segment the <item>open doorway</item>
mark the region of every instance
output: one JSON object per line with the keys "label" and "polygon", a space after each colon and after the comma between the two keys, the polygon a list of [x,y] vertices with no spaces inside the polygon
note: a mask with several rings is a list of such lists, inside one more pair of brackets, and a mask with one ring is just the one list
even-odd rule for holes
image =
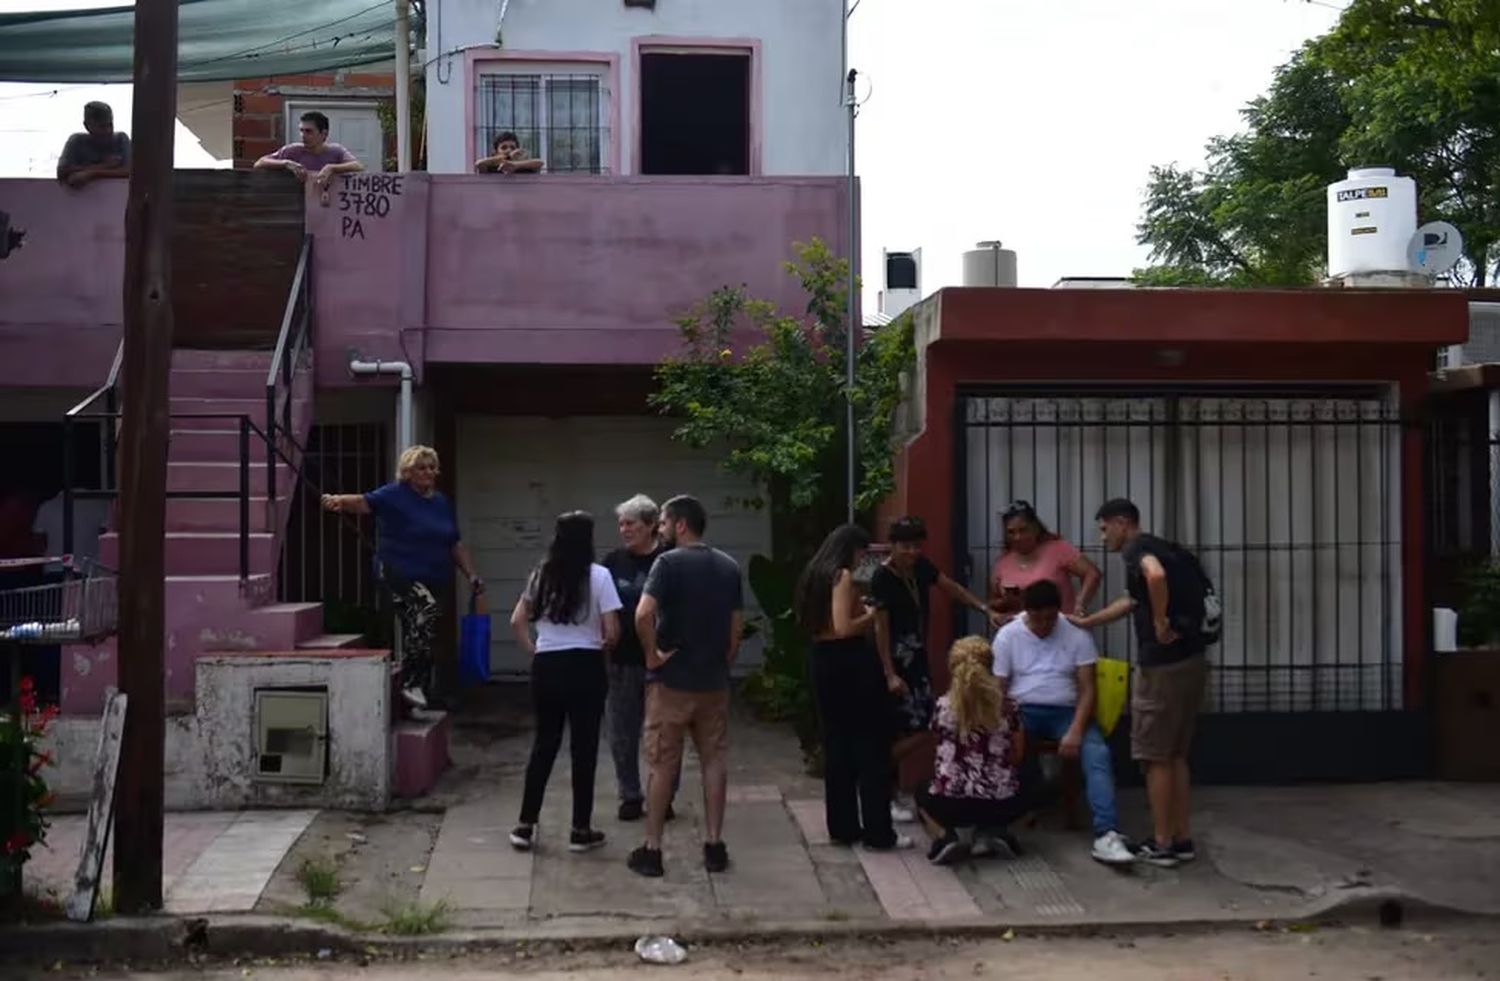
{"label": "open doorway", "polygon": [[751,62],[750,51],[727,53],[649,53],[641,55],[641,173],[649,175],[746,175],[750,173]]}

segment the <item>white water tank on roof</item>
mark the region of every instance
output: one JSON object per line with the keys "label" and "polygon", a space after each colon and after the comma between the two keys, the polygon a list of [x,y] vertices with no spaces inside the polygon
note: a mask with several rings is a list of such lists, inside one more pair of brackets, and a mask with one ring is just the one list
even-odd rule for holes
{"label": "white water tank on roof", "polygon": [[1327,191],[1328,245],[1328,274],[1330,278],[1369,273],[1408,272],[1407,246],[1417,227],[1416,183],[1410,178],[1397,176],[1395,169],[1380,167],[1362,167],[1348,170],[1348,179],[1329,185]]}
{"label": "white water tank on roof", "polygon": [[962,260],[962,285],[966,287],[1017,287],[1017,259],[1015,251],[1003,249],[999,241],[979,242],[974,249],[964,253]]}

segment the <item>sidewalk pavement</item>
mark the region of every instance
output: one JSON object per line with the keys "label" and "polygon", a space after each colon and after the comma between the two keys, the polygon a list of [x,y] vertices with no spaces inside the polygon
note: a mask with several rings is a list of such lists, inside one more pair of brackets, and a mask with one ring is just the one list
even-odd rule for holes
{"label": "sidewalk pavement", "polygon": [[[563,937],[615,932],[773,931],[783,927],[1076,926],[1296,919],[1369,896],[1394,895],[1452,910],[1500,915],[1500,786],[1426,783],[1266,788],[1205,787],[1195,797],[1198,862],[1168,871],[1142,865],[1120,872],[1092,861],[1088,832],[1063,830],[1054,814],[1016,829],[1026,854],[1018,859],[984,859],[942,869],[925,862],[925,836],[913,825],[917,850],[880,854],[833,845],[824,830],[820,783],[803,773],[795,740],[783,727],[761,724],[737,708],[731,734],[731,799],[725,836],[733,863],[727,873],[710,875],[701,867],[702,791],[691,753],[665,846],[666,877],[642,880],[624,866],[643,829],[617,820],[612,767],[601,747],[595,824],[610,837],[605,848],[578,856],[567,851],[570,776],[566,748],[553,775],[534,853],[516,853],[505,838],[518,810],[530,729],[523,696],[501,688],[454,718],[453,768],[432,797],[390,815],[292,812],[169,815],[166,840],[168,911],[288,914],[305,900],[296,872],[308,858],[338,864],[341,890],[334,905],[346,922],[379,925],[395,906],[422,909],[445,903],[447,929],[481,935]],[[41,852],[27,871],[30,888],[64,895],[83,821],[64,816],[54,823],[51,852]],[[1147,829],[1146,803],[1138,790],[1124,790],[1120,802],[1128,834]]]}

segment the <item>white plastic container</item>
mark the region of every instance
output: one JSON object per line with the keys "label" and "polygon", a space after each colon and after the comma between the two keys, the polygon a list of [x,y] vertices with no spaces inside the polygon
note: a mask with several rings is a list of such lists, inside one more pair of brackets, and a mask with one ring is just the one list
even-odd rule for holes
{"label": "white plastic container", "polygon": [[1412,179],[1398,176],[1392,168],[1369,167],[1350,169],[1346,180],[1329,185],[1327,192],[1328,236],[1328,275],[1332,278],[1358,274],[1404,272],[1409,271],[1407,246],[1417,227],[1416,185]]}
{"label": "white plastic container", "polygon": [[979,243],[976,248],[965,252],[962,257],[962,285],[966,287],[996,287],[1015,288],[1017,284],[1017,257],[1014,251],[1002,248],[999,241]]}

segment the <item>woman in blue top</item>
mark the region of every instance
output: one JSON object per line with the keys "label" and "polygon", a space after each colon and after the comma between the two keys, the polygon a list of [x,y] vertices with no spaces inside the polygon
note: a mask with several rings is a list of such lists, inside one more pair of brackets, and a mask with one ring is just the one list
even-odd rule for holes
{"label": "woman in blue top", "polygon": [[476,575],[471,559],[460,538],[455,512],[449,500],[435,488],[440,459],[431,447],[416,445],[407,448],[399,458],[397,480],[365,494],[323,495],[322,504],[326,511],[375,515],[377,534],[377,576],[392,598],[401,628],[401,694],[414,707],[427,708],[433,695],[433,641],[442,598],[448,593],[455,563],[464,574],[475,592],[483,592],[484,582]]}

